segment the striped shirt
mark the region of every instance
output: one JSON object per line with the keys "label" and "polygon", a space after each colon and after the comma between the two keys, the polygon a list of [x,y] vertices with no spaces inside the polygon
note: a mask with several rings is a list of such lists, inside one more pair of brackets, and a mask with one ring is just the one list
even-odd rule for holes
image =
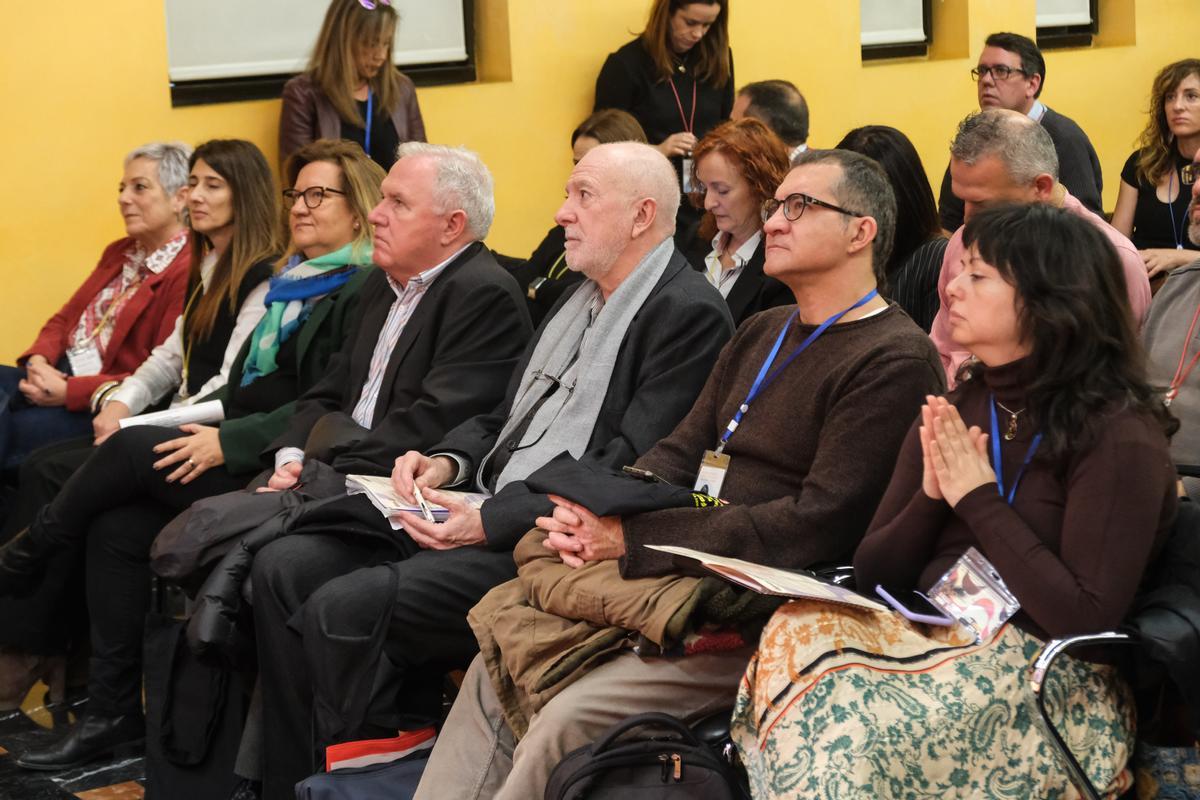
{"label": "striped shirt", "polygon": [[727,269],[720,263],[720,257],[728,243],[729,235],[718,231],[712,242],[713,249],[705,258],[705,276],[710,284],[726,298],[743,271],[746,264],[753,256],[762,238],[762,231],[759,230],[746,240],[738,250],[731,254],[733,266]]}
{"label": "striped shirt", "polygon": [[371,428],[385,372],[392,352],[407,323],[412,316],[425,293],[448,264],[461,253],[464,247],[439,264],[410,279],[402,286],[389,276],[388,281],[396,296],[377,340],[371,361],[367,379],[362,388],[359,399],[352,412],[352,418],[365,428]]}

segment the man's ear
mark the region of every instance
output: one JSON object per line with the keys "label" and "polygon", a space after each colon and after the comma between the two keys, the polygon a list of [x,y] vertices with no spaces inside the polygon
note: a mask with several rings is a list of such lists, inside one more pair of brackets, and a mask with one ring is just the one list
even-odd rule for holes
{"label": "man's ear", "polygon": [[463,234],[467,227],[467,219],[465,211],[461,209],[456,209],[446,217],[440,239],[440,243],[444,246],[448,245],[456,240]]}
{"label": "man's ear", "polygon": [[653,198],[646,197],[638,201],[635,205],[635,215],[631,232],[631,238],[636,238],[652,227],[657,219],[658,212],[657,203]]}
{"label": "man's ear", "polygon": [[873,217],[867,216],[853,219],[850,224],[854,234],[849,243],[847,253],[851,255],[857,254],[864,249],[871,247],[878,232],[878,225]]}
{"label": "man's ear", "polygon": [[1046,203],[1050,200],[1057,182],[1054,177],[1047,173],[1042,173],[1035,177],[1032,185],[1036,202]]}

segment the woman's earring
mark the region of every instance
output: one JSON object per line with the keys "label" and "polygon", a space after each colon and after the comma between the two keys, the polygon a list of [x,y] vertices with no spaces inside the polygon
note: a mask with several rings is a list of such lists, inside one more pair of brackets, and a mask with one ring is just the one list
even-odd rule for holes
{"label": "woman's earring", "polygon": [[357,220],[353,224],[353,229],[356,231],[360,229],[360,224]]}

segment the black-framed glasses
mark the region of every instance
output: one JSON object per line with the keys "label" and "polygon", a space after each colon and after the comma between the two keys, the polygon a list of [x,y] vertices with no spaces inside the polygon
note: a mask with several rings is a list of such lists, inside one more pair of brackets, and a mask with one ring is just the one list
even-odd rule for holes
{"label": "black-framed glasses", "polygon": [[1008,80],[1015,72],[1024,75],[1028,74],[1023,69],[1015,68],[1005,65],[979,65],[970,71],[972,78],[977,82],[990,74],[996,82],[1002,82]]}
{"label": "black-framed glasses", "polygon": [[282,195],[289,208],[294,205],[297,198],[303,196],[306,207],[312,209],[319,207],[325,198],[325,194],[346,195],[344,191],[339,190],[328,187],[314,186],[301,191],[293,189],[286,189],[282,191]]}
{"label": "black-framed glasses", "polygon": [[1194,163],[1190,163],[1183,166],[1180,171],[1181,181],[1184,185],[1193,185],[1200,176],[1200,164]]}
{"label": "black-framed glasses", "polygon": [[864,215],[802,193],[793,193],[781,201],[774,198],[769,198],[763,202],[761,213],[762,220],[765,224],[782,206],[784,217],[789,221],[793,222],[799,220],[808,206],[813,205],[825,208],[852,217],[860,217]]}

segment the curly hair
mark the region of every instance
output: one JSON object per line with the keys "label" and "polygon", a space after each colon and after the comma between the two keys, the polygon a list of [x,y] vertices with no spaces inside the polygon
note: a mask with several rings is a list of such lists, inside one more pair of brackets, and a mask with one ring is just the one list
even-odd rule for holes
{"label": "curly hair", "polygon": [[[702,159],[712,153],[719,152],[732,163],[749,185],[758,205],[772,196],[790,169],[789,151],[785,143],[764,123],[757,119],[748,117],[735,121],[728,121],[711,130],[692,150],[692,182],[695,187],[700,184],[695,172]],[[716,225],[711,213],[705,213],[698,234],[702,241],[715,235]],[[703,209],[704,193],[698,191],[692,193],[690,199],[694,206]]]}
{"label": "curly hair", "polygon": [[1152,186],[1157,185],[1174,166],[1175,155],[1171,146],[1174,138],[1168,126],[1165,104],[1166,96],[1177,89],[1184,79],[1192,75],[1200,76],[1200,59],[1185,59],[1165,66],[1155,77],[1151,90],[1149,116],[1146,126],[1139,138],[1139,152],[1136,160],[1138,177]]}
{"label": "curly hair", "polygon": [[[973,214],[963,231],[963,246],[977,248],[981,258],[995,269],[1016,290],[1019,328],[1031,345],[1033,382],[1027,387],[1027,406],[1031,419],[1044,436],[1042,454],[1057,462],[1092,445],[1107,415],[1128,408],[1156,419],[1168,437],[1179,427],[1146,379],[1146,359],[1130,310],[1119,257],[1110,241],[1093,224],[1047,204],[1000,205]],[[974,378],[984,366],[969,360],[959,372],[959,381]]]}

